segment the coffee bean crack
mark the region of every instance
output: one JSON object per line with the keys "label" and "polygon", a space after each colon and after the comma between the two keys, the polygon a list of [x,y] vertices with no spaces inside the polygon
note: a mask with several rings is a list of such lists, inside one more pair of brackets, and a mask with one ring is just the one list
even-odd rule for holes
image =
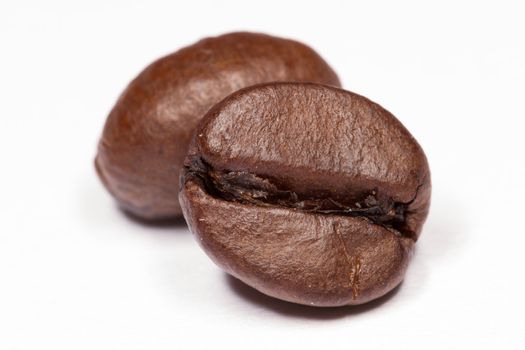
{"label": "coffee bean crack", "polygon": [[328,215],[335,215],[355,217],[362,217],[375,224],[380,225],[392,231],[397,235],[415,239],[415,233],[410,231],[405,224],[405,217],[408,207],[417,197],[418,188],[413,199],[408,202],[396,202],[390,197],[381,195],[375,187],[369,191],[356,198],[349,198],[342,202],[329,197],[300,195],[294,192],[280,188],[270,179],[249,172],[229,171],[223,171],[215,170],[200,157],[196,157],[187,165],[185,174],[181,180],[184,184],[189,178],[197,178],[201,180],[206,191],[211,195],[222,200],[266,207],[283,207],[306,212]]}

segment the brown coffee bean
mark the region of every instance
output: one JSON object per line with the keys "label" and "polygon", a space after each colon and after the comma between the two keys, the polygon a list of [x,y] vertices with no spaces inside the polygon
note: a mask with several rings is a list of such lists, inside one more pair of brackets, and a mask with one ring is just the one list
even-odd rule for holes
{"label": "brown coffee bean", "polygon": [[241,88],[262,82],[285,81],[315,82],[337,86],[341,85],[334,72],[318,54],[308,47],[298,42],[260,34],[248,33],[234,33],[212,38],[207,38],[155,62],[144,70],[125,90],[108,117],[99,146],[95,164],[99,175],[106,187],[117,200],[123,208],[140,217],[148,219],[160,219],[181,216],[181,211],[178,199],[178,179],[191,135],[198,122],[211,106],[229,94]]}
{"label": "brown coffee bean", "polygon": [[209,256],[227,272],[267,295],[297,303],[318,306],[335,306],[364,303],[383,295],[399,284],[404,275],[414,246],[428,212],[431,192],[430,174],[426,158],[418,143],[395,117],[376,103],[354,93],[321,85],[294,83],[275,83],[246,88],[229,96],[210,110],[197,129],[182,173],[180,199],[185,217],[191,230]]}

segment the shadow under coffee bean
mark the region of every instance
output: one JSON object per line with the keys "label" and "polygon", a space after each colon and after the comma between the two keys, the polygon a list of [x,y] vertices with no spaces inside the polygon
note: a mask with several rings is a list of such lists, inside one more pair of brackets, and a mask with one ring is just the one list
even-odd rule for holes
{"label": "shadow under coffee bean", "polygon": [[228,273],[266,294],[286,301],[315,306],[338,306],[364,303],[386,294],[401,282],[428,212],[431,188],[428,164],[422,149],[406,129],[394,116],[377,104],[357,94],[327,86],[305,83],[270,83],[247,88],[234,93],[212,108],[198,126],[186,158],[181,179],[180,203],[190,228],[208,255]]}

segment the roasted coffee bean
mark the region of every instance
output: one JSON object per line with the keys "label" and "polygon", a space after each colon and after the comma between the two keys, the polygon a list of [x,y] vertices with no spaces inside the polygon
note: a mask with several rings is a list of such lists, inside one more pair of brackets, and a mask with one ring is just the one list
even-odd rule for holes
{"label": "roasted coffee bean", "polygon": [[180,198],[184,214],[191,230],[212,260],[230,274],[268,295],[291,302],[316,306],[337,306],[363,303],[382,296],[401,282],[429,208],[431,187],[428,164],[422,149],[408,131],[394,116],[377,104],[359,95],[336,88],[313,84],[289,83],[275,83],[250,87],[234,93],[213,107],[199,125],[189,150],[181,180]]}
{"label": "roasted coffee bean", "polygon": [[241,88],[262,82],[287,81],[316,82],[336,86],[340,84],[337,75],[318,54],[308,47],[298,42],[260,34],[248,33],[234,33],[212,38],[207,38],[155,62],[144,70],[125,90],[108,117],[99,146],[95,164],[99,175],[109,192],[115,197],[122,207],[137,216],[147,219],[173,218],[182,215],[178,199],[178,180],[191,135],[198,122],[211,106],[229,94]]}

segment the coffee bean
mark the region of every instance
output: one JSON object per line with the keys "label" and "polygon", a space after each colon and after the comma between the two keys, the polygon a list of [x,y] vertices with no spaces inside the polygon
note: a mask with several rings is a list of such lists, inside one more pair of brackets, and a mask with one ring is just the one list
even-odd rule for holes
{"label": "coffee bean", "polygon": [[382,296],[401,282],[429,208],[431,187],[428,164],[422,149],[408,131],[394,116],[377,104],[359,95],[339,89],[315,84],[293,83],[274,83],[250,87],[234,93],[212,108],[198,126],[184,165],[180,197],[184,214],[190,228],[208,255],[228,273],[266,294],[286,301],[315,306],[337,306],[363,303]]}
{"label": "coffee bean", "polygon": [[178,179],[191,135],[198,122],[211,106],[229,94],[241,88],[262,82],[287,81],[315,82],[337,86],[340,84],[336,74],[318,54],[308,47],[298,42],[255,33],[234,33],[212,38],[207,38],[157,61],[145,69],[125,90],[108,117],[99,146],[95,164],[99,175],[106,187],[117,200],[123,208],[140,217],[147,219],[160,219],[181,216],[181,211],[178,199]]}

